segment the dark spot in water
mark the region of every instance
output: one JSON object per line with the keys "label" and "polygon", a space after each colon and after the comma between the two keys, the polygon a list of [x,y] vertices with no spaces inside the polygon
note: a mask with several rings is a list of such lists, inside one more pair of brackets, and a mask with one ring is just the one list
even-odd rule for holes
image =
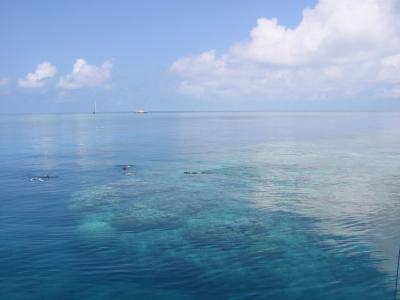
{"label": "dark spot in water", "polygon": [[123,164],[121,165],[117,165],[117,167],[118,167],[125,171],[130,169],[134,167],[136,165],[130,164]]}
{"label": "dark spot in water", "polygon": [[45,175],[41,175],[39,176],[34,176],[30,178],[30,181],[35,182],[40,182],[49,181],[47,180],[58,178],[58,176]]}
{"label": "dark spot in water", "polygon": [[211,174],[211,172],[209,171],[184,171],[184,174],[191,175],[206,174]]}
{"label": "dark spot in water", "polygon": [[184,174],[193,175],[198,174],[198,172],[189,171],[185,171]]}

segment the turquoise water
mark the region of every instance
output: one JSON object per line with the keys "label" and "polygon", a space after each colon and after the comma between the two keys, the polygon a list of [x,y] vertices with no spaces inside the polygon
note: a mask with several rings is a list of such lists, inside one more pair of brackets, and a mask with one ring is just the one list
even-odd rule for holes
{"label": "turquoise water", "polygon": [[71,115],[1,115],[0,120],[0,299],[393,299],[396,256],[400,242],[400,114],[392,113],[153,113],[144,115],[124,114]]}

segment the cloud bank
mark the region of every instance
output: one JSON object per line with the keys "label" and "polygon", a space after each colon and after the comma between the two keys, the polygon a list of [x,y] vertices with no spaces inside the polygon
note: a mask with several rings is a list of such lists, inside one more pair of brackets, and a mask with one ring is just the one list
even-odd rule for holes
{"label": "cloud bank", "polygon": [[55,66],[48,62],[43,62],[39,64],[38,63],[36,70],[33,72],[28,73],[24,79],[19,79],[18,81],[18,85],[23,88],[37,88],[41,87],[45,85],[47,79],[54,77],[57,71]]}
{"label": "cloud bank", "polygon": [[199,97],[240,97],[247,96],[271,99],[327,99],[339,97],[350,98],[363,96],[400,98],[400,2],[396,0],[320,0],[315,7],[303,9],[301,23],[296,28],[287,28],[279,23],[277,19],[258,18],[257,24],[251,31],[249,40],[232,46],[227,52],[218,56],[214,50],[206,51],[196,56],[183,57],[174,62],[169,70],[180,78],[178,90],[181,94]]}
{"label": "cloud bank", "polygon": [[74,63],[72,73],[69,74],[60,78],[58,86],[63,89],[76,89],[84,87],[103,86],[107,82],[111,75],[112,67],[112,62],[108,61],[104,62],[100,67],[94,66],[96,65],[91,65],[84,60],[80,58]]}

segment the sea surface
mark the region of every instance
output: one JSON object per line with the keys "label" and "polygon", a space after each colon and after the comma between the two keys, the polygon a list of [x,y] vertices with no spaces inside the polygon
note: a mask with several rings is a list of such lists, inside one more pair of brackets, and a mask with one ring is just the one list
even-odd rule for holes
{"label": "sea surface", "polygon": [[276,299],[393,299],[397,254],[400,243],[400,113],[195,113],[12,115],[0,115],[0,299]]}

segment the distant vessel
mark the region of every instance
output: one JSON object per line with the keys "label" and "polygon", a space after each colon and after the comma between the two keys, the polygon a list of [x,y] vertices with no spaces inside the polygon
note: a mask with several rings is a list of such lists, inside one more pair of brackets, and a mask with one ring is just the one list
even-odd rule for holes
{"label": "distant vessel", "polygon": [[142,109],[137,109],[139,110],[135,110],[135,113],[141,114],[148,113],[148,112]]}
{"label": "distant vessel", "polygon": [[94,107],[93,114],[96,114],[96,107],[97,109],[96,104],[96,100],[94,103]]}

